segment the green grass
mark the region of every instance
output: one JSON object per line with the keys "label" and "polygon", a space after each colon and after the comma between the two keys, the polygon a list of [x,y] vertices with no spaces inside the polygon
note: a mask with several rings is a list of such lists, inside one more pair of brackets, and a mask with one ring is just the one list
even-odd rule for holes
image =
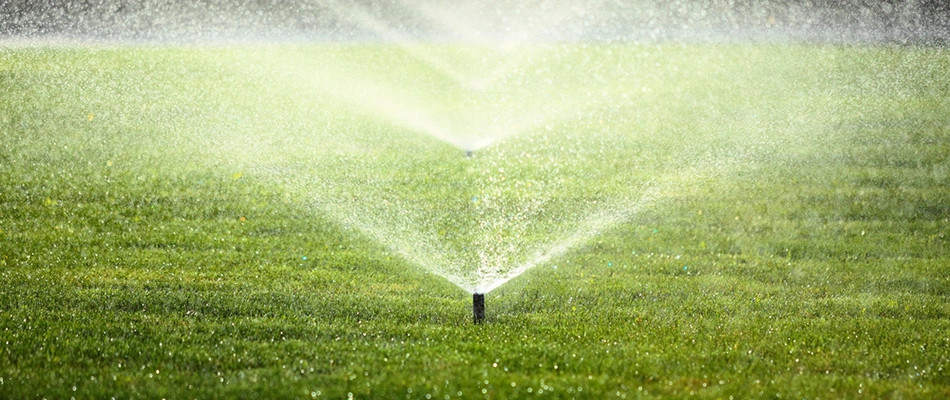
{"label": "green grass", "polygon": [[[26,48],[0,50],[0,398],[207,398],[212,397],[321,398],[621,398],[625,397],[942,398],[950,396],[950,82],[950,53],[941,48],[742,45],[662,46],[587,45],[529,48],[516,55],[444,45],[411,50],[371,45],[318,46]],[[647,180],[664,182],[659,201],[558,258],[546,262],[487,295],[488,323],[471,325],[470,296],[337,218],[313,199],[334,189],[363,207],[376,207],[370,194],[412,199],[414,217],[435,227],[452,227],[471,194],[494,188],[483,180],[500,165],[511,181],[545,183],[555,194],[541,217],[532,220],[528,241],[560,228],[558,216],[575,214],[577,205],[621,195]],[[465,160],[460,151],[341,93],[339,87],[371,81],[398,94],[409,105],[436,109],[449,126],[474,125],[488,110],[507,118],[500,108],[479,109],[465,101],[517,103],[511,116],[552,106],[564,109]],[[500,76],[497,86],[481,92],[453,89],[447,71],[474,78],[496,62],[514,59],[529,72]],[[412,57],[422,53],[457,63],[441,70]],[[478,234],[462,230],[449,246],[463,246]],[[523,193],[503,185],[501,198],[516,201]]]}

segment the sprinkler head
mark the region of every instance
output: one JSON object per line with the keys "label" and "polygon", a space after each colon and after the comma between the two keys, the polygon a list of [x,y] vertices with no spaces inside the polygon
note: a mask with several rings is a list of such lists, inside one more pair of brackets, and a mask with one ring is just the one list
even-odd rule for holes
{"label": "sprinkler head", "polygon": [[469,149],[466,149],[465,151],[465,155],[468,159],[469,158],[473,157],[473,150]]}
{"label": "sprinkler head", "polygon": [[484,321],[485,315],[485,311],[484,294],[480,293],[473,293],[473,306],[474,324],[480,324]]}

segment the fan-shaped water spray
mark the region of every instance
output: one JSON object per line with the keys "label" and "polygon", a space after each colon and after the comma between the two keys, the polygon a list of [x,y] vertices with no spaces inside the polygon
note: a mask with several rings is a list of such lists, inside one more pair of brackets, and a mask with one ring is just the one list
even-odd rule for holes
{"label": "fan-shaped water spray", "polygon": [[[688,109],[663,110],[650,107],[653,92],[674,93],[684,87],[649,89],[657,81],[670,82],[677,71],[653,66],[649,52],[663,52],[661,47],[631,52],[609,46],[565,45],[536,47],[540,65],[522,64],[515,69],[534,68],[534,77],[513,83],[507,82],[475,93],[429,68],[429,63],[401,50],[406,46],[423,46],[447,65],[457,51],[484,52],[482,47],[402,44],[365,49],[342,46],[297,47],[262,55],[253,72],[269,77],[274,93],[299,108],[310,102],[343,100],[347,107],[379,121],[380,126],[339,126],[318,144],[323,149],[312,158],[296,160],[279,142],[272,152],[264,152],[252,132],[247,141],[258,145],[243,157],[228,158],[235,168],[254,170],[311,200],[314,210],[375,240],[406,261],[444,278],[472,295],[484,295],[529,270],[582,245],[598,235],[653,208],[667,196],[712,175],[727,173],[750,153],[766,154],[777,146],[777,137],[764,138],[745,122],[734,121],[744,143],[733,143],[701,131],[671,132],[655,131],[655,119],[678,118]],[[591,53],[617,61],[613,69],[587,61]],[[485,109],[464,101],[476,97],[497,103]],[[401,65],[400,72],[365,65],[370,58],[374,65]],[[618,164],[635,174],[617,175],[611,166]],[[701,52],[682,62],[695,62],[710,56]],[[640,148],[651,148],[651,153],[631,158]],[[324,64],[314,65],[312,56],[319,54]],[[555,75],[569,83],[551,84]],[[248,71],[235,68],[233,74],[246,75]]]}

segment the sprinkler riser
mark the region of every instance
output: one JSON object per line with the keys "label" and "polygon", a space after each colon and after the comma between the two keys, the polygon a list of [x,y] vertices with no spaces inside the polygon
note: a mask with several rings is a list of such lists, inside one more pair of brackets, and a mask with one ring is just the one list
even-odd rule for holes
{"label": "sprinkler riser", "polygon": [[473,318],[475,324],[480,324],[484,321],[485,317],[485,311],[484,294],[478,293],[473,293]]}

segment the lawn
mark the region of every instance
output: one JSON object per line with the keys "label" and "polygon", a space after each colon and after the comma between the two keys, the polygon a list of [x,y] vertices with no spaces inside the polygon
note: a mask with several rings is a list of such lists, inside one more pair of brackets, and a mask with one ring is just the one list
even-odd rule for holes
{"label": "lawn", "polygon": [[[505,51],[452,44],[364,44],[0,47],[0,396],[4,398],[611,398],[682,397],[719,398],[950,398],[950,64],[946,48],[751,44],[543,44]],[[471,324],[471,292],[484,272],[495,278],[525,264],[532,267],[486,294],[487,322]]]}

